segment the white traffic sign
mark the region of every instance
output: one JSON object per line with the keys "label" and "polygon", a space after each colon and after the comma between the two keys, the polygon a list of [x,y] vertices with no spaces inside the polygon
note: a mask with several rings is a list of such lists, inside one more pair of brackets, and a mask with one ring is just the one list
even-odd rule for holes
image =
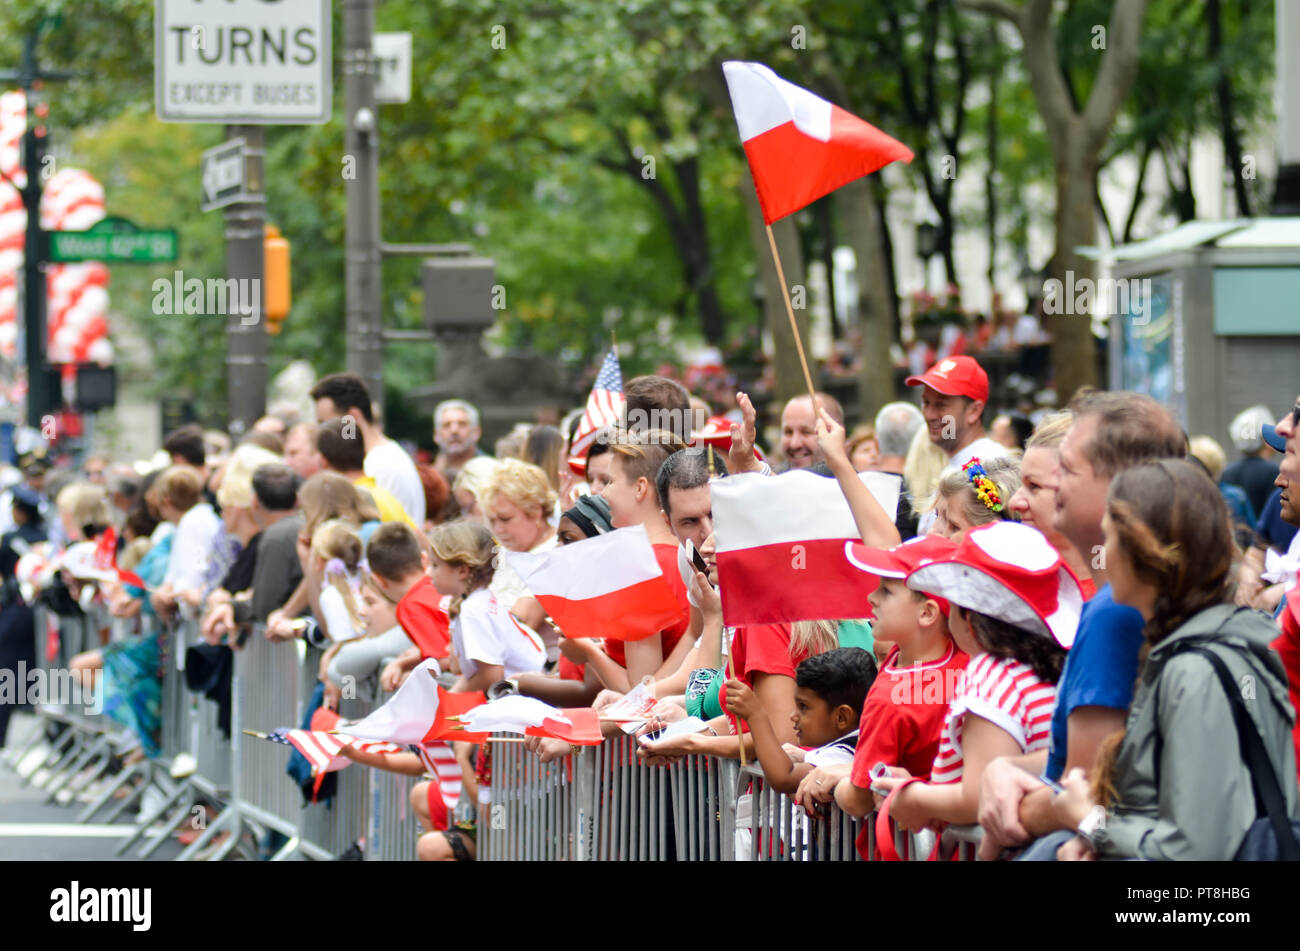
{"label": "white traffic sign", "polygon": [[202,197],[200,210],[208,211],[238,202],[255,201],[265,201],[265,196],[261,194],[252,195],[248,193],[245,169],[246,141],[242,137],[229,140],[221,145],[203,152],[201,158]]}
{"label": "white traffic sign", "polygon": [[394,33],[377,33],[373,35],[373,48],[376,66],[375,98],[377,103],[385,104],[404,103],[410,101],[412,68],[412,35],[408,32]]}
{"label": "white traffic sign", "polygon": [[155,0],[155,69],[156,113],[162,121],[243,124],[307,124],[328,122],[332,107],[332,62],[330,0]]}

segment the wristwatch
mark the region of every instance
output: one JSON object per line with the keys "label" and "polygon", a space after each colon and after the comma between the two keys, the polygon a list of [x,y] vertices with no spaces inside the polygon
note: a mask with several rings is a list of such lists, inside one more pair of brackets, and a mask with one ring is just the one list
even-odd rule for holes
{"label": "wristwatch", "polygon": [[1076,830],[1078,835],[1091,845],[1095,850],[1097,833],[1105,827],[1106,809],[1103,805],[1094,805],[1079,824]]}

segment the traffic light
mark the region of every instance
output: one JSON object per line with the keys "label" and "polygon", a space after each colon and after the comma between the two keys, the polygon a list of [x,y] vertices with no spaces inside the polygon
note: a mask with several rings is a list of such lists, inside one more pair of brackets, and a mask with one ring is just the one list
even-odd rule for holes
{"label": "traffic light", "polygon": [[290,245],[275,226],[267,224],[265,228],[264,251],[264,290],[263,309],[267,322],[267,333],[279,335],[284,320],[289,314],[291,306]]}

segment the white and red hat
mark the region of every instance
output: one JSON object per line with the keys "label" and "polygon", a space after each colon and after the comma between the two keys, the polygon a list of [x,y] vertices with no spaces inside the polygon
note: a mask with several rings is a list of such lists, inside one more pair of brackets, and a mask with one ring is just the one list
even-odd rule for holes
{"label": "white and red hat", "polygon": [[[957,550],[957,545],[946,537],[937,535],[922,535],[887,549],[868,546],[859,541],[845,542],[845,554],[850,563],[863,572],[881,577],[899,580],[907,578],[922,565],[949,557]],[[935,596],[945,616],[949,613],[947,601],[941,597]]]}
{"label": "white and red hat", "polygon": [[[703,428],[692,433],[691,438],[691,445],[697,447],[709,445],[724,456],[730,452],[732,439],[731,432],[733,421],[724,416],[714,416],[709,418]],[[764,459],[763,453],[755,445],[753,454],[760,460]]]}
{"label": "white and red hat", "polygon": [[925,385],[944,395],[965,397],[987,403],[989,395],[989,383],[987,374],[974,358],[962,354],[942,359],[927,370],[924,374],[909,376],[905,382],[907,386]]}
{"label": "white and red hat", "polygon": [[907,587],[943,598],[962,607],[1051,638],[1067,650],[1073,644],[1084,600],[1080,582],[1039,530],[1017,522],[1001,521],[971,529],[950,556],[921,565],[907,577]]}

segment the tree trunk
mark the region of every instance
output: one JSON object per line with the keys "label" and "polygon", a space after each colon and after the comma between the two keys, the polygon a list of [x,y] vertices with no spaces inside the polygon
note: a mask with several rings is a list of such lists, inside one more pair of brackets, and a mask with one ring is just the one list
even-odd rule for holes
{"label": "tree trunk", "polygon": [[[1092,313],[1073,313],[1073,288],[1081,279],[1095,279],[1095,263],[1078,254],[1078,247],[1094,244],[1096,239],[1094,182],[1097,174],[1096,160],[1082,156],[1079,149],[1069,148],[1065,162],[1057,165],[1057,203],[1055,220],[1057,243],[1050,276],[1061,282],[1063,313],[1043,316],[1045,327],[1053,339],[1052,358],[1058,404],[1065,406],[1080,387],[1097,384],[1095,345],[1092,329]],[[1092,298],[1095,309],[1096,294]]]}
{"label": "tree trunk", "polygon": [[[775,381],[774,397],[782,404],[793,397],[808,392],[802,370],[757,197],[751,183],[747,180],[740,186],[745,199],[751,235],[764,288],[764,305],[767,329],[772,334]],[[788,287],[805,284],[803,258],[799,235],[792,215],[771,225],[775,238]],[[809,316],[808,309],[804,308],[793,311],[805,351],[811,362]],[[809,362],[815,386],[818,380],[815,367]]]}
{"label": "tree trunk", "polygon": [[864,418],[872,418],[881,406],[895,398],[890,346],[893,340],[893,301],[887,266],[880,239],[881,218],[874,191],[866,179],[858,179],[844,186],[838,193],[843,209],[842,219],[847,238],[854,251],[857,265],[858,307],[862,362],[859,378],[859,404]]}

